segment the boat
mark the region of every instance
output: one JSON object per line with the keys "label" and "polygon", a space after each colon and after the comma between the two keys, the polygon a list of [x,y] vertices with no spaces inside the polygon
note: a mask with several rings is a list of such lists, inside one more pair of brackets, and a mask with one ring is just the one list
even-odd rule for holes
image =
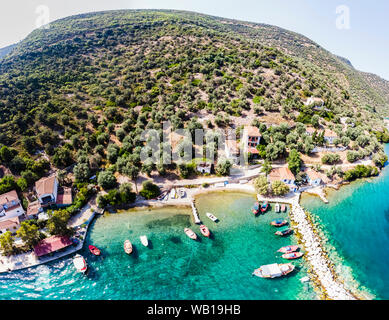
{"label": "boat", "polygon": [[272,226],[279,227],[283,226],[289,223],[287,222],[289,221],[282,219],[276,219],[272,221],[271,224]]}
{"label": "boat", "polygon": [[284,236],[290,234],[292,231],[292,229],[286,229],[284,230],[275,232],[275,235]]}
{"label": "boat", "polygon": [[148,240],[146,235],[141,235],[143,236],[140,236],[141,243],[146,247],[148,246]]}
{"label": "boat", "polygon": [[281,204],[281,212],[285,212],[286,210],[286,205],[285,204]]}
{"label": "boat", "polygon": [[269,205],[268,201],[264,201],[263,204],[262,204],[260,209],[262,213],[266,212],[268,209]]}
{"label": "boat", "polygon": [[87,271],[87,265],[85,260],[80,254],[76,254],[74,258],[73,259],[73,263],[77,271],[84,273]]}
{"label": "boat", "polygon": [[275,212],[278,213],[280,212],[280,204],[278,203],[276,203],[275,208]]}
{"label": "boat", "polygon": [[196,232],[195,234],[191,229],[187,228],[185,228],[184,231],[187,236],[192,239],[194,240],[198,239],[197,238]]}
{"label": "boat", "polygon": [[259,213],[260,209],[259,207],[260,207],[259,203],[257,202],[256,202],[253,207],[252,209],[252,213],[255,215],[257,215]]}
{"label": "boat", "polygon": [[298,250],[299,250],[299,246],[295,245],[291,245],[293,246],[287,246],[280,248],[277,252],[285,253],[289,253],[294,252]]}
{"label": "boat", "polygon": [[132,244],[131,244],[130,240],[125,240],[124,245],[124,250],[127,254],[131,254],[133,250]]}
{"label": "boat", "polygon": [[180,198],[182,198],[186,197],[186,193],[184,189],[179,189]]}
{"label": "boat", "polygon": [[214,222],[218,221],[218,218],[214,215],[211,213],[206,213],[206,216],[211,220]]}
{"label": "boat", "polygon": [[302,282],[303,283],[311,281],[309,280],[311,279],[307,276],[306,276],[302,278],[301,277],[300,282]]}
{"label": "boat", "polygon": [[295,267],[292,263],[281,264],[273,263],[275,264],[264,265],[259,268],[255,270],[254,269],[253,275],[263,278],[274,278],[278,277],[285,276],[293,271]]}
{"label": "boat", "polygon": [[101,254],[101,251],[96,247],[92,245],[89,245],[89,250],[93,255],[98,256]]}
{"label": "boat", "polygon": [[200,225],[200,232],[201,232],[203,236],[208,237],[210,236],[210,230],[204,225]]}
{"label": "boat", "polygon": [[290,253],[286,253],[282,255],[282,258],[290,260],[297,259],[303,256],[303,253],[301,252],[292,252]]}
{"label": "boat", "polygon": [[173,188],[170,193],[170,198],[172,199],[176,199],[177,197],[177,193],[175,189]]}

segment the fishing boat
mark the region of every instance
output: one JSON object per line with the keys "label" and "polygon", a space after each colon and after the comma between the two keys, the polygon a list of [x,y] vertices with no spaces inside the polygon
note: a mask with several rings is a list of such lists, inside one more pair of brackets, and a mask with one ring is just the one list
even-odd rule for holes
{"label": "fishing boat", "polygon": [[290,253],[286,253],[282,255],[282,258],[290,260],[297,259],[303,256],[303,253],[301,252],[292,252]]}
{"label": "fishing boat", "polygon": [[255,270],[254,269],[253,275],[263,278],[274,278],[278,277],[285,276],[293,271],[295,267],[292,263],[281,264],[273,263],[275,264],[264,265],[259,268]]}
{"label": "fishing boat", "polygon": [[194,240],[198,239],[197,238],[196,232],[195,234],[191,229],[187,228],[185,228],[184,231],[187,236],[192,239]]}
{"label": "fishing boat", "polygon": [[98,256],[101,254],[101,251],[96,247],[92,245],[89,245],[89,250],[93,255]]}
{"label": "fishing boat", "polygon": [[276,219],[272,221],[271,224],[272,226],[279,227],[283,226],[289,223],[287,222],[289,221],[282,219]]}
{"label": "fishing boat", "polygon": [[140,236],[141,243],[146,247],[148,246],[148,240],[146,235],[141,235],[143,236]]}
{"label": "fishing boat", "polygon": [[294,252],[299,250],[299,246],[295,245],[291,245],[293,246],[287,246],[280,248],[277,252],[285,253],[289,253]]}
{"label": "fishing boat", "polygon": [[292,229],[286,229],[284,230],[275,232],[275,235],[282,236],[284,236],[290,234],[292,231]]}
{"label": "fishing boat", "polygon": [[206,213],[206,216],[211,220],[214,222],[218,221],[218,218],[214,215],[211,213]]}
{"label": "fishing boat", "polygon": [[278,203],[276,203],[275,208],[275,212],[278,213],[280,212],[280,204]]}
{"label": "fishing boat", "polygon": [[127,254],[131,254],[133,250],[132,244],[131,244],[130,240],[125,240],[124,245],[124,250]]}
{"label": "fishing boat", "polygon": [[85,260],[80,254],[76,254],[74,258],[73,259],[73,263],[77,271],[84,273],[87,271],[87,265]]}
{"label": "fishing boat", "polygon": [[264,201],[263,204],[262,204],[260,209],[262,213],[265,213],[268,209],[269,205],[268,201]]}
{"label": "fishing boat", "polygon": [[286,210],[286,206],[287,205],[283,204],[281,206],[281,212],[285,212]]}
{"label": "fishing boat", "polygon": [[260,207],[259,203],[257,202],[256,202],[253,207],[252,209],[252,213],[255,215],[257,215],[259,213],[260,209],[259,207]]}
{"label": "fishing boat", "polygon": [[208,237],[210,236],[210,230],[204,225],[200,225],[200,232],[201,232],[203,236]]}

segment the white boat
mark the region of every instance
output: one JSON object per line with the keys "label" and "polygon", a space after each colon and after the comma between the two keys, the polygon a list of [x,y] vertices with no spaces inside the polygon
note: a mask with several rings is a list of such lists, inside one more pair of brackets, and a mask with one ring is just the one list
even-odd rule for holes
{"label": "white boat", "polygon": [[309,280],[311,279],[307,276],[306,276],[302,278],[301,277],[300,282],[302,282],[303,283],[311,281]]}
{"label": "white boat", "polygon": [[77,253],[73,259],[73,263],[76,269],[80,272],[85,273],[87,269],[87,265],[85,259],[80,255],[78,254]]}
{"label": "white boat", "polygon": [[184,198],[186,195],[186,193],[184,189],[179,189],[179,193],[181,198]]}
{"label": "white boat", "polygon": [[213,221],[216,222],[218,219],[216,216],[211,213],[206,213],[206,216]]}
{"label": "white boat", "polygon": [[146,235],[141,235],[143,236],[140,236],[141,243],[146,247],[148,246],[148,240]]}
{"label": "white boat", "polygon": [[173,188],[170,193],[170,198],[172,199],[176,199],[177,198],[177,194],[175,189]]}
{"label": "white boat", "polygon": [[193,240],[196,240],[197,239],[197,235],[193,232],[194,231],[188,228],[185,228],[184,231],[187,236]]}
{"label": "white boat", "polygon": [[275,212],[278,213],[280,212],[280,204],[278,203],[276,203],[275,208]]}
{"label": "white boat", "polygon": [[254,269],[253,275],[263,278],[274,278],[284,276],[288,274],[294,270],[294,265],[290,263],[283,264],[279,264],[275,263],[274,264],[264,265],[259,268],[255,270]]}

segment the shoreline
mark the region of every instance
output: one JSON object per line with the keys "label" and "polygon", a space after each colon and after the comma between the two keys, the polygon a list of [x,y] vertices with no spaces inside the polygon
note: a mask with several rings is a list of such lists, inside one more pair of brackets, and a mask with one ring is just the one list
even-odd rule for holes
{"label": "shoreline", "polygon": [[[276,202],[288,204],[291,206],[289,213],[292,228],[295,229],[297,239],[303,246],[306,252],[304,257],[310,268],[310,275],[311,280],[320,291],[319,297],[323,299],[346,300],[350,300],[361,299],[349,291],[339,279],[334,270],[334,265],[327,253],[323,250],[322,241],[310,218],[309,214],[301,207],[300,202],[301,196],[304,192],[309,194],[318,196],[324,201],[320,195],[314,192],[308,192],[308,190],[296,194],[290,193],[284,197],[263,197],[257,194],[252,184],[228,184],[223,186],[212,186],[186,189],[188,195],[183,199],[168,199],[167,201],[153,200],[140,200],[130,205],[128,209],[118,210],[119,213],[124,210],[134,210],[139,211],[148,208],[151,210],[155,208],[170,207],[190,207],[195,198],[200,195],[215,192],[228,192],[247,193],[251,194],[260,201],[266,200],[273,203]],[[89,211],[90,216],[86,222],[81,223],[81,225],[86,224],[85,232],[78,245],[62,252],[49,257],[20,267],[15,266],[10,270],[1,270],[0,264],[0,273],[9,272],[30,268],[56,260],[72,254],[82,249],[91,223],[97,214],[89,203],[89,208],[84,209],[84,213]],[[319,189],[324,193],[324,187]],[[23,253],[20,257],[26,259],[22,255],[27,255]],[[82,214],[78,219],[82,219]]]}

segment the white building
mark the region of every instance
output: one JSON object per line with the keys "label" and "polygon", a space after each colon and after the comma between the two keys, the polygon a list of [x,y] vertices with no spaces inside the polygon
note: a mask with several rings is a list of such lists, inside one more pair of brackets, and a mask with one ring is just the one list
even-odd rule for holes
{"label": "white building", "polygon": [[212,167],[212,163],[204,162],[202,162],[197,165],[197,171],[203,174],[207,173],[208,174],[212,173],[211,172]]}
{"label": "white building", "polygon": [[0,232],[3,233],[9,231],[13,233],[19,228],[20,224],[19,216],[24,216],[25,212],[22,206],[17,194],[15,190],[14,190],[7,193],[0,195]]}
{"label": "white building", "polygon": [[52,176],[44,178],[43,178],[39,180],[35,183],[35,188],[38,198],[38,200],[42,207],[49,206],[47,205],[55,204],[57,200],[58,190],[58,181],[56,177],[57,176]]}

